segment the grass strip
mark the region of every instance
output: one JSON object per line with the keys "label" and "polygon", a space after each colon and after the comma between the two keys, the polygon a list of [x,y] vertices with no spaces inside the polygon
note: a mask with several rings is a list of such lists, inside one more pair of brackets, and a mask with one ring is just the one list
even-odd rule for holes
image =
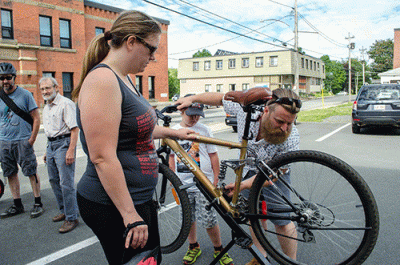
{"label": "grass strip", "polygon": [[323,120],[332,116],[336,116],[351,115],[353,103],[347,103],[333,107],[303,111],[300,111],[297,118],[297,122],[322,122]]}

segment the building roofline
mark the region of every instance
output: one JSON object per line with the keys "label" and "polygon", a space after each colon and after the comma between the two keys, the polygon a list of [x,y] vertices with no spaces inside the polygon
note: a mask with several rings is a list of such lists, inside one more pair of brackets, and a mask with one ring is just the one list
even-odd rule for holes
{"label": "building roofline", "polygon": [[[276,50],[266,51],[250,52],[231,54],[222,55],[212,56],[203,57],[189,58],[180,58],[179,60],[197,59],[208,58],[226,57],[231,56],[237,56],[254,54],[263,53],[282,52],[294,52],[294,49],[288,49],[284,50]],[[312,58],[316,60],[321,60],[323,59],[319,58],[306,54],[299,54],[305,56]]]}
{"label": "building roofline", "polygon": [[[118,13],[125,11],[125,9],[118,8],[113,6],[103,4],[87,0],[84,0],[84,5],[90,7],[96,8],[113,12]],[[171,23],[167,20],[155,17],[151,17],[153,18],[159,22],[166,25],[168,25]]]}

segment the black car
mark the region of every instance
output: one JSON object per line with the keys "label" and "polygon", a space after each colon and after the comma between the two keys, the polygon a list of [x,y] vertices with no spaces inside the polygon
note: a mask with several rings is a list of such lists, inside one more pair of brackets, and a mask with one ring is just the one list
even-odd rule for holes
{"label": "black car", "polygon": [[234,132],[237,132],[237,119],[236,115],[232,115],[226,114],[225,123],[226,125],[231,126],[232,126]]}
{"label": "black car", "polygon": [[360,133],[360,128],[368,126],[391,126],[400,127],[400,84],[377,84],[375,85],[366,85],[362,86],[353,105],[352,116],[352,133]]}

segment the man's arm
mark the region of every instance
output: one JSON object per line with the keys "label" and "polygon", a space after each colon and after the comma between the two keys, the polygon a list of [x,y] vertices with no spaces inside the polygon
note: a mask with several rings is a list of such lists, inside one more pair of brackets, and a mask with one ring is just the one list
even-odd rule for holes
{"label": "man's arm", "polygon": [[174,103],[180,105],[177,107],[179,111],[180,110],[189,107],[192,103],[196,102],[209,105],[216,106],[221,106],[224,95],[223,93],[213,92],[206,92],[208,93],[204,93],[178,99],[178,100]]}
{"label": "man's arm", "polygon": [[30,116],[32,117],[33,121],[31,136],[28,141],[29,141],[30,145],[33,146],[35,141],[36,141],[37,136],[40,128],[40,115],[38,109],[39,108],[36,108],[30,112]]}
{"label": "man's arm", "polygon": [[74,127],[70,132],[71,132],[70,144],[68,149],[66,153],[66,163],[67,165],[71,165],[75,160],[75,151],[77,143],[79,133],[79,129],[78,127]]}
{"label": "man's arm", "polygon": [[174,173],[175,171],[175,160],[174,156],[175,156],[174,154],[170,154],[169,157],[169,167]]}

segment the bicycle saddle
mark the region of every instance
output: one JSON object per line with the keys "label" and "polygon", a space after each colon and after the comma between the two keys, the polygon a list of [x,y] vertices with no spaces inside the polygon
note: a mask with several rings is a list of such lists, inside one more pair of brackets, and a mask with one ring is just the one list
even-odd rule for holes
{"label": "bicycle saddle", "polygon": [[270,89],[269,88],[261,87],[256,87],[245,91],[231,91],[225,94],[224,99],[227,100],[231,101],[236,102],[244,106],[251,104],[262,104],[266,102],[270,99],[272,98],[272,93]]}

